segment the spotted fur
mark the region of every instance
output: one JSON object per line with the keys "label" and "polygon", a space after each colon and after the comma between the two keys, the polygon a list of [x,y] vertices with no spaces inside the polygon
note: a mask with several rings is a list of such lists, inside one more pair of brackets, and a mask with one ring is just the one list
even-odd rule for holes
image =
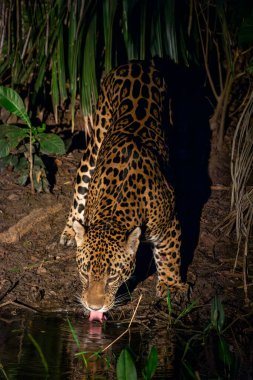
{"label": "spotted fur", "polygon": [[77,244],[77,262],[83,286],[82,299],[84,306],[90,310],[106,311],[113,307],[116,293],[120,285],[129,278],[135,267],[135,255],[141,238],[151,241],[158,274],[157,294],[163,297],[169,287],[173,290],[182,287],[179,271],[180,267],[180,244],[181,234],[180,227],[175,211],[175,201],[173,188],[166,180],[163,169],[168,161],[167,150],[162,122],[164,112],[165,86],[164,81],[158,70],[151,65],[135,62],[118,67],[109,73],[103,82],[97,105],[95,126],[91,144],[87,147],[78,170],[73,204],[64,230],[61,237],[61,243],[67,245]]}

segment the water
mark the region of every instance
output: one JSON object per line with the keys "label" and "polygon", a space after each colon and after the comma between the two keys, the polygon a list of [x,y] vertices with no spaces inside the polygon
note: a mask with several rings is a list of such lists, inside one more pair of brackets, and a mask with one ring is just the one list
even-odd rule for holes
{"label": "water", "polygon": [[[69,317],[76,335],[76,341],[71,331],[66,317],[59,315],[32,315],[28,314],[14,320],[0,319],[1,326],[0,331],[0,362],[3,368],[0,372],[0,378],[5,378],[5,372],[8,379],[112,379],[116,378],[116,361],[122,349],[127,346],[131,348],[141,368],[154,339],[157,345],[159,338],[156,334],[152,339],[152,334],[140,334],[140,327],[134,327],[114,344],[106,349],[104,353],[100,355],[96,354],[108,346],[127,329],[127,325],[120,325],[112,322],[102,325],[98,323],[90,323],[84,318]],[[167,378],[172,367],[170,363],[162,363],[163,368],[158,368],[156,378],[160,378],[159,373],[163,372],[162,378]],[[85,352],[86,367],[81,356],[75,356],[80,351]],[[163,369],[167,366],[168,371],[165,376]]]}
{"label": "water", "polygon": [[[189,379],[193,378],[210,379],[252,379],[249,369],[234,353],[236,346],[229,344],[225,362],[221,360],[217,344],[220,338],[215,335],[205,339],[205,346],[202,339],[193,339],[191,348],[186,357],[185,364],[181,361],[186,343],[190,340],[189,330],[181,333],[164,328],[148,330],[139,324],[133,324],[129,332],[112,344],[127,328],[127,324],[118,324],[114,322],[107,322],[102,325],[98,323],[89,323],[87,319],[80,317],[68,316],[75,333],[71,332],[67,316],[52,314],[48,315],[26,314],[18,317],[0,318],[0,379],[20,380],[33,379],[48,379],[52,380],[65,379],[75,380],[88,379],[116,379],[116,363],[122,349],[128,347],[131,351],[135,361],[138,374],[138,379],[142,379],[142,371],[146,363],[148,355],[152,347],[156,347],[158,354],[158,365],[153,379]],[[77,354],[84,351],[84,358]]]}

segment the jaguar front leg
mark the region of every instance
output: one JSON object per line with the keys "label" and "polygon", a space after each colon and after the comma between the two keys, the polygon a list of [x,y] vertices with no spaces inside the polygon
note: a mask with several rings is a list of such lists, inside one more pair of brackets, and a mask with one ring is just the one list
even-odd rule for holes
{"label": "jaguar front leg", "polygon": [[180,225],[176,217],[174,217],[170,224],[163,232],[160,239],[155,243],[154,248],[154,256],[158,273],[157,294],[158,297],[167,297],[168,291],[172,292],[185,292],[187,286],[181,281],[180,270],[181,259],[180,257],[181,235],[181,230]]}
{"label": "jaguar front leg", "polygon": [[106,83],[104,83],[101,88],[96,109],[94,129],[90,144],[85,151],[78,170],[76,180],[73,203],[68,217],[66,225],[61,235],[60,244],[70,246],[75,246],[75,233],[73,229],[73,221],[76,220],[82,224],[84,221],[84,213],[90,180],[96,165],[97,156],[104,137],[111,123],[111,109],[108,101]]}
{"label": "jaguar front leg", "polygon": [[75,246],[75,233],[73,229],[73,224],[74,220],[78,220],[82,225],[84,221],[84,213],[90,180],[96,165],[96,162],[98,150],[98,146],[93,143],[85,151],[77,172],[73,203],[67,219],[66,225],[61,235],[60,244],[68,246]]}

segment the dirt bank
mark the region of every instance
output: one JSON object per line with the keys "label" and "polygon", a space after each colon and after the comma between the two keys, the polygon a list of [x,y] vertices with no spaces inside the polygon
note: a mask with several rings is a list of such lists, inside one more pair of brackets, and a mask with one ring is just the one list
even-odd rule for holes
{"label": "dirt bank", "polygon": [[[75,261],[75,249],[61,247],[58,243],[61,232],[63,228],[71,201],[76,168],[81,156],[80,152],[76,151],[56,161],[58,168],[55,186],[52,193],[31,195],[28,187],[21,187],[16,184],[16,174],[4,168],[0,173],[0,216],[1,220],[0,229],[1,236],[0,257],[0,293],[1,307],[0,312],[7,311],[13,313],[20,308],[28,308],[45,311],[53,311],[57,310],[83,314],[83,310],[78,300],[81,288]],[[232,273],[233,261],[236,254],[236,244],[218,231],[214,231],[215,227],[223,220],[229,209],[229,187],[215,186],[211,190],[211,194],[201,213],[199,240],[192,263],[189,268],[187,276],[193,287],[192,299],[197,299],[200,305],[208,305],[215,294],[220,294],[229,316],[242,315],[248,310],[244,308],[244,298],[241,268]],[[144,283],[140,283],[134,293],[134,300],[142,291],[144,295],[141,304],[140,315],[144,316],[153,310],[154,318],[156,314],[156,308],[154,300],[155,274],[147,279]],[[137,302],[133,302],[110,312],[108,318],[122,318],[122,313],[130,314]],[[201,319],[209,318],[210,308],[201,308]],[[252,293],[252,286],[248,289]]]}

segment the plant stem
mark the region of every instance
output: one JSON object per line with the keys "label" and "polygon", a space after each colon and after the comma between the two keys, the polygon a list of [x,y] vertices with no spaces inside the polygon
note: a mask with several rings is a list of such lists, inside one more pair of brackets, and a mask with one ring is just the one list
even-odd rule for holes
{"label": "plant stem", "polygon": [[32,130],[30,127],[29,140],[29,174],[31,185],[31,193],[34,194],[35,192],[34,188],[33,171],[33,156],[32,147],[33,149],[32,142]]}
{"label": "plant stem", "polygon": [[230,71],[229,71],[226,79],[225,88],[224,86],[222,101],[223,99],[222,106],[221,117],[220,124],[218,140],[218,149],[220,150],[222,147],[223,140],[224,134],[225,124],[225,120],[227,112],[228,102],[229,104],[229,98],[233,81],[233,76],[232,76]]}

